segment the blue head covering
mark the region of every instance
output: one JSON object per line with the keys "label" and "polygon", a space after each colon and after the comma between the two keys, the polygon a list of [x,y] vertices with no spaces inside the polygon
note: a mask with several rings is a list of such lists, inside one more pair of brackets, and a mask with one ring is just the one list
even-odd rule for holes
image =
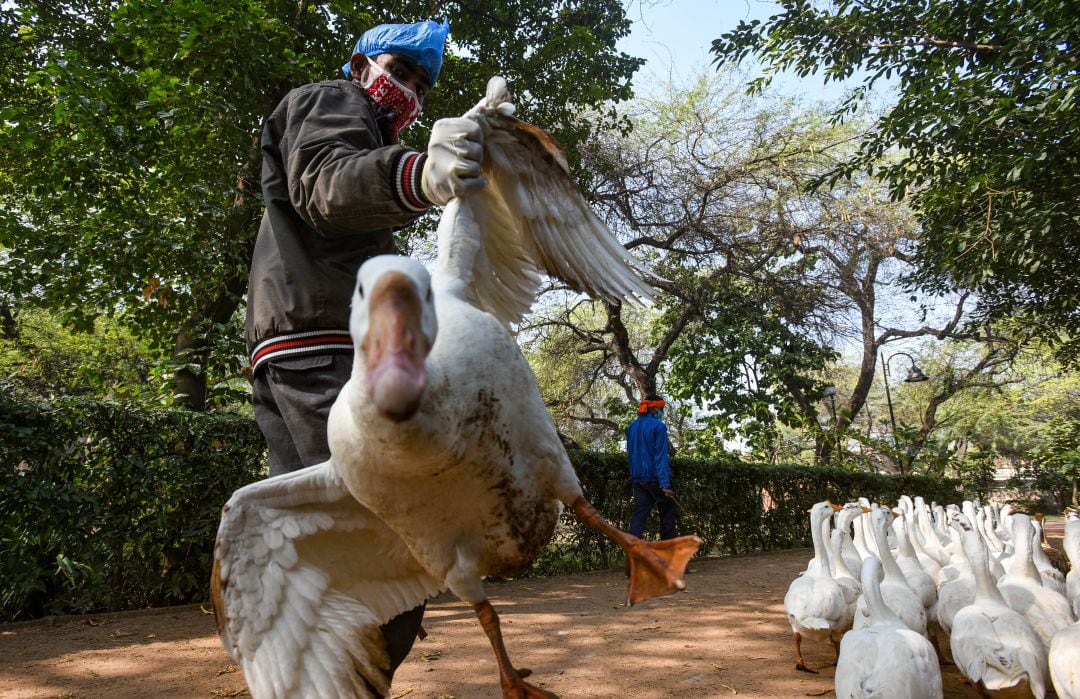
{"label": "blue head covering", "polygon": [[[386,53],[394,53],[406,56],[414,60],[427,71],[432,86],[434,86],[441,70],[445,41],[451,30],[446,20],[441,24],[431,20],[421,22],[409,24],[387,24],[379,25],[367,31],[359,38],[353,53],[362,53],[371,58]],[[346,78],[350,77],[350,63],[346,63],[342,68]]]}

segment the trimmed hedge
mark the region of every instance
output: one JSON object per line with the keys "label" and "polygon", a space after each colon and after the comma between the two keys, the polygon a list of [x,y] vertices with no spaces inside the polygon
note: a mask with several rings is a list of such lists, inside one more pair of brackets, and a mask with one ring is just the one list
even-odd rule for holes
{"label": "trimmed hedge", "polygon": [[[725,461],[705,461],[674,457],[671,462],[674,482],[680,504],[679,534],[696,534],[704,540],[700,555],[726,555],[809,546],[811,542],[807,510],[816,502],[827,499],[840,504],[863,496],[874,502],[896,504],[900,495],[921,496],[928,502],[950,503],[964,499],[959,480],[914,476],[894,476],[793,465],[767,465],[748,463],[732,458]],[[607,568],[622,561],[622,553],[610,541],[581,525],[572,515],[564,515],[554,540],[529,570],[534,576]],[[625,453],[570,452],[571,457],[588,498],[614,525],[626,530],[632,510],[632,495]],[[646,527],[645,538],[658,538],[658,517],[654,511]]]}
{"label": "trimmed hedge", "polygon": [[[205,600],[221,507],[234,489],[264,476],[265,445],[251,418],[80,400],[46,402],[24,396],[16,397],[0,389],[0,622],[51,615],[160,606]],[[702,555],[726,555],[810,545],[807,508],[826,497],[838,503],[860,496],[890,504],[905,492],[941,502],[960,501],[958,482],[918,477],[897,478],[832,469],[748,464],[740,461],[709,462],[675,458],[672,464],[681,505],[680,531],[703,537]],[[621,564],[622,554],[614,545],[566,514],[551,543],[525,575],[545,575],[607,568]],[[632,506],[625,454],[570,453],[589,500],[616,525],[626,529]],[[645,535],[655,538],[655,514]]]}
{"label": "trimmed hedge", "polygon": [[2,388],[0,399],[0,620],[16,620],[51,615],[160,606],[206,600],[213,548],[222,505],[233,490],[262,476],[266,445],[251,418],[169,409],[155,409],[84,400],[44,402],[22,396],[14,398]]}

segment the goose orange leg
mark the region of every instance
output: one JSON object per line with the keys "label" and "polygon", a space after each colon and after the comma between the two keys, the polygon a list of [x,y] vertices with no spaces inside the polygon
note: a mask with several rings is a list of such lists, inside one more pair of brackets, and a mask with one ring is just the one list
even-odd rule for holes
{"label": "goose orange leg", "polygon": [[583,496],[579,496],[571,506],[577,516],[584,524],[606,536],[622,548],[627,555],[630,567],[630,581],[628,595],[628,605],[655,597],[666,595],[685,588],[684,577],[686,565],[703,543],[698,536],[686,536],[653,542],[646,542],[616,528],[606,521]]}
{"label": "goose orange leg", "polygon": [[810,668],[806,665],[801,653],[801,642],[802,638],[800,633],[794,631],[793,636],[795,644],[797,662],[795,670],[807,672],[813,674],[819,674],[818,672]]}
{"label": "goose orange leg", "polygon": [[501,633],[499,618],[489,601],[485,600],[472,606],[495,652],[504,699],[558,699],[557,695],[538,688],[523,681],[523,678],[530,675],[531,671],[527,669],[515,669],[511,663],[506,650]]}

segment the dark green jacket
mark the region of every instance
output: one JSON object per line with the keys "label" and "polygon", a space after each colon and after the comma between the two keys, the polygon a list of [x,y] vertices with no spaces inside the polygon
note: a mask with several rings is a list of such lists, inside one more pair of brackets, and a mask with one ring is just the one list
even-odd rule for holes
{"label": "dark green jacket", "polygon": [[306,85],[289,92],[264,124],[262,139],[262,187],[265,209],[254,251],[249,278],[246,339],[254,370],[276,357],[352,351],[348,336],[349,306],[359,264],[375,255],[395,252],[392,231],[410,223],[429,208],[420,191],[420,176],[426,155],[397,144],[384,145],[369,99],[361,86],[342,79]]}

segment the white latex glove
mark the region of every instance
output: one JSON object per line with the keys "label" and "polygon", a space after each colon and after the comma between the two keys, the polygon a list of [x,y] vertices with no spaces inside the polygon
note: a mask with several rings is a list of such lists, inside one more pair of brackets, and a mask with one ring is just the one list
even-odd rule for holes
{"label": "white latex glove", "polygon": [[445,205],[453,198],[463,196],[482,189],[488,182],[481,173],[480,164],[483,153],[483,133],[479,123],[464,117],[438,119],[433,126],[427,150],[427,156],[421,179],[422,192],[432,204]]}

